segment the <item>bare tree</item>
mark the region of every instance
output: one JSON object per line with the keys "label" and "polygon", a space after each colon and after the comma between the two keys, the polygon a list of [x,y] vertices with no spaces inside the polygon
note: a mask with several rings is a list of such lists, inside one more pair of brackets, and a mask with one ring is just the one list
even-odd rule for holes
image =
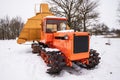
{"label": "bare tree", "polygon": [[87,23],[89,26],[90,22],[89,24],[90,20],[96,20],[94,19],[98,18],[99,13],[98,12],[97,13],[95,9],[97,8],[98,4],[96,1],[87,0],[83,0],[83,1],[79,9],[79,11],[80,15],[79,15],[81,18],[84,31],[86,31]]}
{"label": "bare tree", "polygon": [[4,19],[0,19],[0,23],[1,35],[3,40],[9,37],[8,31],[7,31],[10,21],[8,16],[7,15]]}
{"label": "bare tree", "polygon": [[11,33],[11,37],[15,38],[18,37],[21,30],[23,26],[23,23],[20,17],[14,17],[16,18],[12,18],[10,22],[10,26],[9,26],[11,31],[10,35]]}
{"label": "bare tree", "polygon": [[83,0],[51,0],[50,4],[51,3],[54,4],[54,7],[51,8],[51,11],[57,16],[63,16],[67,18],[68,20],[68,24],[72,29],[74,25],[72,24],[75,23],[78,12],[78,7],[80,7]]}
{"label": "bare tree", "polygon": [[0,39],[4,39],[2,40],[7,39],[15,39],[19,34],[19,33],[21,30],[23,26],[23,23],[20,17],[16,17],[11,19],[7,16],[5,18],[1,19],[0,20]]}
{"label": "bare tree", "polygon": [[68,21],[68,25],[72,28],[77,28],[81,29],[79,28],[84,27],[84,31],[86,31],[87,24],[86,26],[87,23],[88,25],[89,20],[94,19],[98,17],[98,14],[95,10],[95,9],[98,5],[97,6],[97,2],[88,0],[51,0],[52,4],[56,5],[52,7],[51,10],[54,14],[58,16],[62,16],[67,17]]}

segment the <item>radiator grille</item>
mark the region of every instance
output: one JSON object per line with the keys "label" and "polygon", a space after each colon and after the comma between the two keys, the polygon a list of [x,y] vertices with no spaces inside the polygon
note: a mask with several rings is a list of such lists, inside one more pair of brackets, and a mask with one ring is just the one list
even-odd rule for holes
{"label": "radiator grille", "polygon": [[74,45],[74,50],[73,50],[75,54],[83,52],[88,52],[89,42],[88,43],[89,39],[88,36],[74,36],[74,42],[72,43],[74,43],[73,47]]}

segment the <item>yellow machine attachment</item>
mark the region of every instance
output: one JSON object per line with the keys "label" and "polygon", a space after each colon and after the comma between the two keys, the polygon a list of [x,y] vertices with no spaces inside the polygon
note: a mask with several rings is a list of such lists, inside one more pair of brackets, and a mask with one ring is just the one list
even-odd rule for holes
{"label": "yellow machine attachment", "polygon": [[43,18],[47,16],[53,16],[53,14],[49,11],[48,4],[41,4],[40,7],[40,12],[36,14],[37,15],[33,17],[28,19],[27,23],[25,24],[18,38],[17,43],[21,44],[26,42],[27,41],[39,41],[41,39],[40,35],[41,31],[42,23]]}

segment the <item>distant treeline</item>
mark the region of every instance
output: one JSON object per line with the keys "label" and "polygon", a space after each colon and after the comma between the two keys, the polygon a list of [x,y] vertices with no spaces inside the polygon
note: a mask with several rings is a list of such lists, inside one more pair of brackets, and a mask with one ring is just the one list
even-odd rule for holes
{"label": "distant treeline", "polygon": [[0,20],[0,39],[4,40],[7,39],[14,39],[19,36],[19,34],[21,30],[22,29],[24,24],[21,18],[22,17],[15,17],[10,19],[7,15],[6,17],[5,17],[1,19]]}
{"label": "distant treeline", "polygon": [[100,24],[95,25],[89,29],[88,30],[91,34],[98,35],[106,35],[115,34],[120,37],[120,29],[116,29],[114,28],[112,29],[108,27],[108,26],[103,23],[98,23]]}
{"label": "distant treeline", "polygon": [[[18,37],[24,25],[23,21],[22,21],[21,17],[15,17],[10,19],[7,15],[6,17],[5,17],[1,19],[0,20],[0,38],[1,40],[10,39],[16,39],[16,37]],[[113,30],[109,29],[108,25],[107,27],[104,23],[100,23],[96,25],[95,25],[92,27],[88,29],[87,30],[87,31],[94,35],[108,35],[112,33],[114,33],[118,35],[119,38],[120,36],[120,29],[111,29]],[[76,30],[81,31],[83,30],[79,28],[79,29]]]}
{"label": "distant treeline", "polygon": [[113,29],[112,28],[111,33],[113,33],[117,34],[118,37],[120,37],[120,29]]}

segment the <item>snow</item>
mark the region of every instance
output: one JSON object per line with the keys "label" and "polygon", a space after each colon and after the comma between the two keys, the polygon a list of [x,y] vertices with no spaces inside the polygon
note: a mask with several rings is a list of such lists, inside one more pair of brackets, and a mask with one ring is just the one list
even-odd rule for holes
{"label": "snow", "polygon": [[87,70],[82,68],[80,71],[81,72],[77,72],[73,71],[74,73],[69,73],[70,70],[72,72],[72,69],[64,69],[61,73],[60,75],[56,76],[50,75],[46,73],[46,71],[48,68],[44,62],[39,55],[38,57],[37,54],[32,54],[32,51],[30,43],[28,43],[20,45],[16,43],[16,40],[0,40],[0,80],[119,80],[120,78],[119,74],[120,72],[120,51],[120,47],[119,49],[120,43],[120,38],[110,38],[110,41],[111,45],[105,45],[106,42],[108,42],[108,38],[104,38],[101,36],[92,36],[91,39],[91,48],[94,49],[95,49],[100,53],[101,59],[100,63],[101,62],[95,69],[91,70]]}
{"label": "snow", "polygon": [[45,51],[49,52],[48,51],[50,52],[55,51],[61,51],[59,49],[53,48],[45,48]]}
{"label": "snow", "polygon": [[44,18],[61,18],[66,19],[66,17],[62,17],[52,16],[47,16]]}
{"label": "snow", "polygon": [[60,30],[62,31],[57,31],[58,33],[61,32],[74,32],[74,30]]}

